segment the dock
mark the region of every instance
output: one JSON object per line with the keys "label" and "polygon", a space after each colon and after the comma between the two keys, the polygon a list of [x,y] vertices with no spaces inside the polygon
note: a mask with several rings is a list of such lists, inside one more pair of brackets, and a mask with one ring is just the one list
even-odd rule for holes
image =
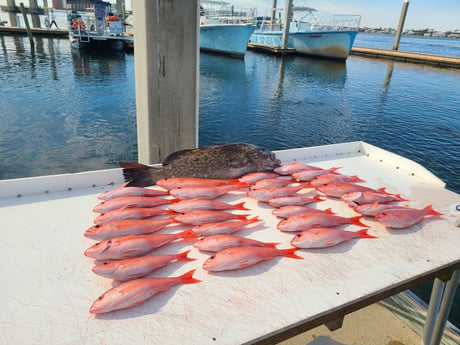
{"label": "dock", "polygon": [[[385,59],[404,62],[422,64],[444,68],[455,68],[460,69],[460,58],[424,54],[378,49],[357,47],[353,47],[350,53],[352,55],[380,59]],[[249,42],[248,49],[275,55],[298,55],[297,51],[293,48],[283,49],[279,46]]]}
{"label": "dock", "polygon": [[[31,28],[32,35],[42,36],[55,37],[67,37],[68,39],[69,31],[66,29],[58,29],[36,28]],[[27,35],[27,29],[22,27],[0,26],[0,34],[10,34],[23,35]]]}
{"label": "dock", "polygon": [[423,54],[379,49],[357,47],[353,47],[351,51],[352,56],[353,55],[381,59],[388,59],[392,60],[412,63],[423,64],[439,67],[448,68],[460,68],[460,58],[442,56]]}

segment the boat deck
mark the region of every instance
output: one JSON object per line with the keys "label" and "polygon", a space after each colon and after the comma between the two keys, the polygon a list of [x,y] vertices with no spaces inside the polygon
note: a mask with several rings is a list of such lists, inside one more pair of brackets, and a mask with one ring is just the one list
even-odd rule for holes
{"label": "boat deck", "polygon": [[[387,230],[369,218],[362,221],[370,226],[370,234],[380,238],[356,240],[322,250],[300,250],[296,252],[305,259],[278,258],[238,271],[215,274],[206,273],[200,266],[209,255],[199,252],[188,242],[179,241],[155,250],[155,254],[175,253],[190,249],[190,256],[198,260],[185,263],[174,263],[155,272],[152,276],[176,276],[196,268],[195,277],[203,283],[175,287],[136,307],[98,316],[90,315],[88,309],[94,300],[113,285],[112,281],[95,275],[91,271],[94,261],[84,256],[83,251],[95,242],[83,237],[83,232],[91,226],[95,215],[91,210],[98,202],[98,194],[121,184],[124,180],[120,169],[0,181],[0,217],[2,224],[0,244],[3,292],[0,296],[0,321],[4,343],[23,344],[101,343],[134,344],[274,344],[324,324],[333,329],[340,327],[345,316],[428,280],[438,277],[448,280],[448,287],[456,286],[460,264],[460,230],[455,224],[459,215],[455,207],[459,201],[459,195],[445,189],[442,181],[414,162],[362,142],[279,151],[275,154],[284,163],[294,161],[307,162],[325,168],[340,166],[343,174],[358,175],[372,188],[386,187],[389,192],[398,193],[410,200],[410,206],[420,208],[430,204],[445,216],[432,218],[405,230]],[[293,235],[276,230],[278,220],[271,214],[272,208],[248,198],[244,192],[231,192],[220,200],[233,203],[244,201],[252,216],[259,216],[265,223],[242,231],[240,235],[268,242],[280,242],[279,248],[287,248]],[[352,209],[337,200],[329,199],[317,205],[321,208],[330,207],[341,216],[356,216]],[[427,325],[434,335],[432,339],[443,332],[442,316]],[[178,232],[189,227],[171,225],[161,232]]]}

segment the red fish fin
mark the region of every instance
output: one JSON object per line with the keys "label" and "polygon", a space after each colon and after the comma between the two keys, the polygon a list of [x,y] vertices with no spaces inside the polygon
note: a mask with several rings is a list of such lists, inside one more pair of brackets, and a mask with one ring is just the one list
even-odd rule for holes
{"label": "red fish fin", "polygon": [[186,230],[180,233],[179,234],[181,238],[194,238],[203,237],[195,233],[190,229],[188,230]]}
{"label": "red fish fin", "polygon": [[445,214],[443,214],[438,212],[433,209],[432,205],[428,205],[423,209],[427,211],[429,215],[438,215],[440,216]]}
{"label": "red fish fin", "polygon": [[237,216],[236,218],[240,220],[248,220],[247,217],[251,215],[247,214],[244,214],[246,215],[237,215]]}
{"label": "red fish fin", "polygon": [[306,183],[302,183],[300,186],[303,188],[314,188],[314,186],[313,186],[308,182],[304,182]]}
{"label": "red fish fin", "polygon": [[304,259],[294,253],[299,249],[297,248],[290,248],[288,249],[281,249],[280,252],[281,255],[287,257],[298,259]]}
{"label": "red fish fin", "polygon": [[329,172],[332,174],[336,174],[336,171],[342,168],[343,167],[334,167],[330,169],[329,168]]}
{"label": "red fish fin", "polygon": [[[238,178],[234,179],[223,180],[228,184],[235,184],[246,183],[244,182],[240,182]],[[248,186],[250,185],[248,184],[247,184]]]}
{"label": "red fish fin", "polygon": [[198,283],[202,281],[194,278],[193,279],[193,275],[196,270],[194,269],[190,271],[189,271],[182,275],[177,278],[179,278],[181,283],[186,284]]}
{"label": "red fish fin", "polygon": [[272,242],[270,243],[265,243],[265,246],[270,247],[275,247],[280,244],[282,243],[278,243]]}
{"label": "red fish fin", "polygon": [[328,208],[323,211],[327,214],[330,214],[333,215],[337,213],[333,212],[331,208]]}
{"label": "red fish fin", "polygon": [[394,195],[397,199],[398,197],[398,201],[410,201],[407,199],[403,199],[400,194],[396,194]]}
{"label": "red fish fin", "polygon": [[383,187],[376,190],[376,191],[380,193],[383,193],[388,194],[390,193],[386,192],[386,187]]}
{"label": "red fish fin", "polygon": [[353,176],[349,176],[352,178],[353,182],[366,182],[366,181],[361,179],[356,175],[351,175]]}
{"label": "red fish fin", "polygon": [[257,222],[261,222],[262,220],[257,217],[259,216],[256,216],[254,217],[246,220],[250,221],[249,222],[249,224],[255,223]]}
{"label": "red fish fin", "polygon": [[368,225],[364,224],[360,221],[362,217],[363,216],[359,216],[350,218],[349,219],[351,223],[352,224],[366,227],[370,227]]}
{"label": "red fish fin", "polygon": [[316,202],[321,202],[326,200],[327,199],[322,199],[320,195],[317,195],[313,197],[313,200]]}
{"label": "red fish fin", "polygon": [[187,255],[189,254],[190,250],[187,250],[187,251],[180,253],[176,255],[176,259],[179,261],[193,261],[197,259],[191,258],[190,259]]}
{"label": "red fish fin", "polygon": [[368,233],[369,229],[362,229],[358,231],[357,230],[356,235],[357,233],[360,238],[378,238],[378,237],[367,234],[367,231]]}
{"label": "red fish fin", "polygon": [[168,199],[168,203],[175,203],[181,201],[181,199],[177,198],[173,198],[175,199]]}
{"label": "red fish fin", "polygon": [[235,186],[233,187],[237,189],[242,188],[247,188],[251,186],[250,184],[243,182],[239,182],[231,185]]}
{"label": "red fish fin", "polygon": [[234,209],[239,210],[251,210],[249,209],[245,207],[244,208],[245,202],[242,202],[234,205]]}

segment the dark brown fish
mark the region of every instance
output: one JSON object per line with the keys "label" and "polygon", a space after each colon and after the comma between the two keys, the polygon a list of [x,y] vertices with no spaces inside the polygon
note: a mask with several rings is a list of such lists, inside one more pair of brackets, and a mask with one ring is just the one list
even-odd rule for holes
{"label": "dark brown fish", "polygon": [[280,165],[280,161],[276,159],[274,154],[264,149],[251,144],[241,143],[232,143],[228,144],[220,144],[194,149],[183,150],[172,153],[164,160],[160,169],[137,163],[133,163],[121,162],[120,165],[124,168],[123,173],[126,181],[130,181],[129,186],[136,186],[143,187],[153,185],[160,179],[175,177],[191,177],[217,179],[231,179],[239,177],[252,172],[270,172],[276,167]]}

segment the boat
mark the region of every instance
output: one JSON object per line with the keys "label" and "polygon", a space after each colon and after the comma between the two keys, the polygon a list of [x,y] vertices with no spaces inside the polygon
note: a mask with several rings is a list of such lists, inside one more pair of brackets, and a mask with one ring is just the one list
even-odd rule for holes
{"label": "boat", "polygon": [[[272,9],[272,16],[262,17],[257,17],[256,24],[257,28],[250,38],[250,45],[255,48],[273,47],[278,48],[291,49],[300,54],[315,57],[344,61],[348,58],[358,31],[361,15],[336,15],[319,19],[313,14],[318,11],[312,8],[303,6],[303,7],[292,7],[292,19],[289,24],[288,33],[287,47],[283,47],[283,33],[285,26],[281,14],[282,9]],[[279,13],[278,20],[275,13]],[[297,14],[304,14],[300,16]]]}
{"label": "boat", "polygon": [[[111,10],[111,3],[100,0],[95,0],[91,1],[72,1],[71,4],[73,11],[68,15],[69,31],[69,38],[72,49],[95,49],[102,50],[109,49],[122,52],[133,45],[133,36],[125,33],[124,26],[123,16],[115,16]],[[86,10],[82,13],[76,11],[86,5],[90,4],[91,8],[83,8]]]}
{"label": "boat", "polygon": [[200,50],[238,57],[244,57],[247,50],[248,42],[250,37],[256,28],[253,22],[254,18],[254,9],[244,10],[235,12],[234,8],[229,3],[220,1],[203,1],[200,2]]}

